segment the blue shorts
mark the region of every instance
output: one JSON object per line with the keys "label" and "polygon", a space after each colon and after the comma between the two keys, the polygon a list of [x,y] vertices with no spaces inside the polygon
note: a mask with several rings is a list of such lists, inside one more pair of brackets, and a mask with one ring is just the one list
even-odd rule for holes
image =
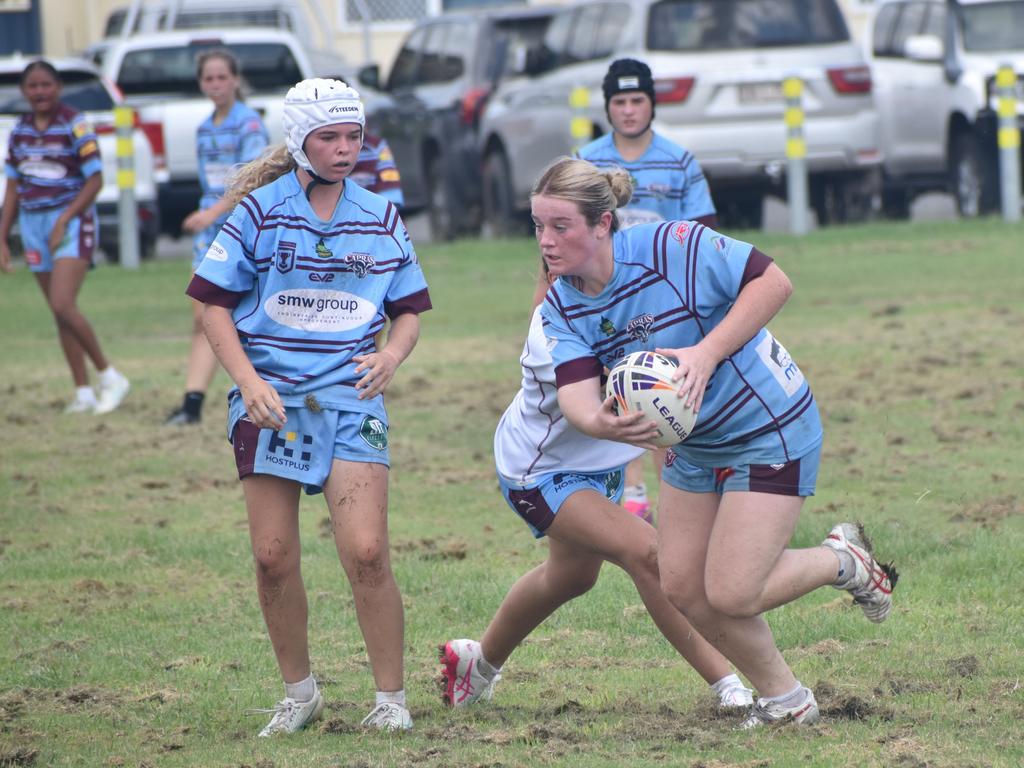
{"label": "blue shorts", "polygon": [[504,477],[498,476],[502,492],[508,504],[526,523],[536,539],[542,538],[563,504],[574,493],[584,490],[594,490],[616,503],[621,500],[624,488],[624,466],[611,470],[597,473],[557,472],[543,475],[538,482],[530,485],[510,484]]}
{"label": "blue shorts", "polygon": [[65,209],[58,208],[40,212],[20,212],[19,217],[19,228],[25,252],[25,258],[30,271],[38,273],[47,273],[52,271],[54,261],[58,259],[84,259],[91,267],[98,238],[98,223],[95,210],[91,209],[69,221],[66,228],[65,235],[55,252],[51,253],[48,243],[48,239],[57,219]]}
{"label": "blue shorts", "polygon": [[247,418],[241,397],[235,396],[229,402],[228,435],[233,446],[239,479],[254,474],[265,474],[295,481],[303,485],[308,494],[320,493],[330,473],[334,459],[354,462],[383,464],[389,467],[388,425],[386,421],[372,414],[324,409],[316,413],[304,407],[286,407],[287,421],[283,429],[258,428]]}
{"label": "blue shorts", "polygon": [[780,495],[806,497],[814,495],[820,459],[821,445],[820,441],[812,450],[800,458],[787,462],[768,464],[738,464],[734,466],[708,468],[700,467],[687,461],[672,448],[667,452],[662,479],[670,485],[681,490],[696,493],[723,493],[731,491],[766,493]]}

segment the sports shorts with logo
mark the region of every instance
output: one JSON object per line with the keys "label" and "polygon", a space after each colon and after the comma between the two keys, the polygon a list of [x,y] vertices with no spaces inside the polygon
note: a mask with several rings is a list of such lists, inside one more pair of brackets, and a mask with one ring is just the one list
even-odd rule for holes
{"label": "sports shorts with logo", "polygon": [[526,523],[536,538],[542,538],[563,504],[574,493],[584,490],[596,491],[615,503],[621,500],[624,488],[624,466],[597,473],[567,472],[546,473],[537,482],[527,485],[511,483],[499,474],[498,478],[502,492],[508,504]]}
{"label": "sports shorts with logo", "polygon": [[98,236],[98,224],[95,211],[91,209],[68,222],[64,236],[55,251],[51,253],[48,241],[57,219],[64,209],[57,208],[50,210],[35,212],[20,212],[19,217],[19,226],[27,265],[32,272],[52,272],[54,260],[61,259],[84,259],[91,267]]}
{"label": "sports shorts with logo", "polygon": [[747,464],[739,463],[718,467],[702,467],[689,462],[674,447],[668,450],[662,475],[664,481],[675,488],[694,493],[723,493],[731,491],[743,491],[802,497],[814,495],[820,459],[821,445],[820,440],[808,453],[796,459],[764,464]]}
{"label": "sports shorts with logo", "polygon": [[233,446],[239,479],[255,474],[265,474],[295,481],[303,485],[308,494],[320,493],[330,473],[334,459],[355,462],[389,465],[388,425],[385,420],[372,414],[324,409],[315,412],[305,407],[285,407],[287,422],[280,430],[256,427],[247,417],[241,397],[234,395],[229,401],[228,436]]}

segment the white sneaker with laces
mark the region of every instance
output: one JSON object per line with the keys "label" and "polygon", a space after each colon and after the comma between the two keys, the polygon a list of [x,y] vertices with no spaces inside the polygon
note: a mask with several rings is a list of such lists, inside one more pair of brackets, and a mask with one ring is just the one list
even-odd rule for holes
{"label": "white sneaker with laces", "polygon": [[324,700],[318,688],[309,702],[300,702],[288,697],[277,703],[273,709],[256,709],[250,711],[254,713],[273,713],[272,719],[259,733],[259,738],[266,738],[281,734],[289,734],[297,732],[319,718],[324,708]]}
{"label": "white sneaker with laces", "polygon": [[361,725],[365,727],[388,731],[409,730],[413,728],[413,724],[410,713],[406,707],[393,703],[383,703],[378,705],[362,720]]}
{"label": "white sneaker with laces", "polygon": [[719,706],[722,709],[734,709],[751,707],[754,703],[753,692],[751,689],[745,687],[740,681],[724,688],[718,692]]}
{"label": "white sneaker with laces", "polygon": [[111,381],[105,382],[101,379],[99,386],[99,396],[95,410],[95,414],[104,414],[115,410],[121,403],[129,391],[130,385],[128,378],[116,371]]}
{"label": "white sneaker with laces", "polygon": [[763,698],[758,700],[756,704],[751,710],[746,720],[737,727],[740,729],[750,729],[762,726],[789,721],[798,724],[809,725],[818,721],[820,716],[819,709],[813,693],[810,689],[804,688],[806,696],[802,703],[792,708],[786,707],[776,702],[771,702]]}
{"label": "white sneaker with laces", "polygon": [[501,679],[500,669],[490,681],[478,670],[479,661],[484,657],[479,643],[469,639],[450,640],[438,649],[442,667],[442,676],[440,682],[442,690],[442,700],[449,707],[464,707],[480,701],[487,701],[492,698],[495,684]]}
{"label": "white sneaker with laces", "polygon": [[842,523],[832,528],[822,545],[837,552],[846,552],[852,556],[855,567],[854,572],[845,582],[832,586],[849,592],[869,620],[875,623],[881,623],[887,618],[892,606],[891,594],[898,580],[898,574],[892,563],[880,564],[873,558],[871,543],[860,524]]}

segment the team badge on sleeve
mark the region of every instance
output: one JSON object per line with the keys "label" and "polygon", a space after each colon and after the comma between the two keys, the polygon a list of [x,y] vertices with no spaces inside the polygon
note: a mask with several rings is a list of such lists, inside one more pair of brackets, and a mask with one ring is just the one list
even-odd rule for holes
{"label": "team badge on sleeve", "polygon": [[684,244],[689,233],[689,224],[686,222],[680,222],[672,229],[672,237],[677,240],[680,244]]}
{"label": "team badge on sleeve", "polygon": [[73,124],[72,131],[75,137],[80,139],[87,135],[94,133],[94,129],[91,123],[86,119],[80,119]]}

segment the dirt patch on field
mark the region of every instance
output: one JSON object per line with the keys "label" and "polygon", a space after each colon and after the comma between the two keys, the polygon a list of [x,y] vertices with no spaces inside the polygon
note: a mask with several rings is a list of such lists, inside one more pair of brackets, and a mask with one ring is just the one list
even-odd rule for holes
{"label": "dirt patch on field", "polygon": [[412,553],[429,560],[464,560],[469,552],[469,545],[461,539],[452,539],[441,541],[429,538],[421,538],[416,540],[397,540],[392,545],[392,551],[399,553]]}
{"label": "dirt patch on field", "polygon": [[1009,517],[1024,514],[1024,502],[1015,495],[1006,495],[987,499],[966,506],[951,516],[950,522],[964,522],[973,523],[989,529],[995,529],[999,523]]}
{"label": "dirt patch on field", "polygon": [[858,721],[873,719],[892,720],[894,715],[889,708],[882,706],[872,698],[839,691],[829,681],[818,681],[813,688],[822,716],[828,719]]}
{"label": "dirt patch on field", "polygon": [[970,679],[976,676],[980,669],[980,663],[978,658],[974,654],[947,660],[946,665],[950,672],[955,675],[966,679]]}
{"label": "dirt patch on field", "polygon": [[39,750],[27,747],[23,747],[8,751],[0,751],[0,767],[34,765],[39,754]]}

